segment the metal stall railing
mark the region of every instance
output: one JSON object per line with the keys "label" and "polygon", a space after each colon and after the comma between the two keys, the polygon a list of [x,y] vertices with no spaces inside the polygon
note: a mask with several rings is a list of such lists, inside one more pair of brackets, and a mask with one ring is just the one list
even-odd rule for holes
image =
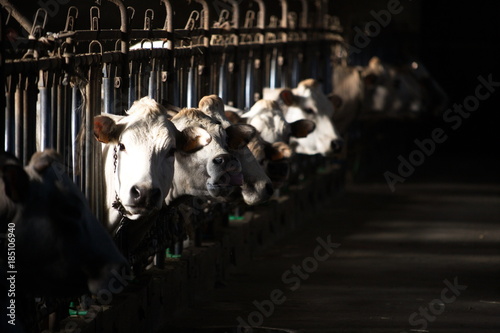
{"label": "metal stall railing", "polygon": [[[83,7],[70,6],[67,10],[65,24],[58,33],[46,34],[47,11],[42,9],[37,12],[33,24],[26,19],[6,0],[1,0],[4,16],[8,14],[27,31],[28,37],[14,47],[3,40],[0,77],[4,83],[5,91],[0,102],[5,111],[0,122],[5,134],[0,140],[3,148],[13,152],[26,164],[33,151],[54,147],[63,157],[67,170],[88,198],[92,209],[98,218],[103,218],[103,182],[100,147],[93,137],[93,117],[101,112],[121,114],[136,100],[147,95],[162,103],[184,107],[196,107],[202,97],[209,94],[217,94],[228,104],[247,110],[262,96],[263,87],[294,87],[302,79],[312,77],[322,80],[327,93],[331,91],[331,61],[332,45],[340,40],[328,20],[326,1],[297,0],[295,12],[291,10],[286,0],[280,0],[274,13],[262,0],[253,0],[253,6],[246,8],[243,1],[227,0],[222,10],[203,0],[175,4],[190,14],[182,29],[174,29],[173,3],[168,0],[160,1],[165,8],[165,20],[159,24],[160,10],[145,9],[141,28],[132,28],[132,22],[140,20],[140,16],[132,7],[126,8],[121,0],[109,0],[120,15],[120,29],[104,29],[99,5],[88,6],[89,19],[88,26],[77,18]],[[75,29],[83,24],[89,29]]]}

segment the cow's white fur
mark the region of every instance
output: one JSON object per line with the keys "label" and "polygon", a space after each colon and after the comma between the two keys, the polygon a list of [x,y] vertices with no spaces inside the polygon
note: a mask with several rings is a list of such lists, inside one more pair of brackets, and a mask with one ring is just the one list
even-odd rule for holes
{"label": "cow's white fur", "polygon": [[342,103],[335,111],[333,118],[336,127],[342,137],[346,134],[350,124],[360,115],[362,109],[362,105],[364,97],[364,83],[359,70],[357,67],[342,65],[334,67],[333,78],[333,93],[341,98]]}
{"label": "cow's white fur", "polygon": [[[103,159],[105,172],[106,192],[107,225],[110,232],[114,232],[118,226],[121,216],[117,210],[111,207],[117,195],[125,208],[127,218],[134,220],[147,216],[152,210],[160,208],[161,203],[166,196],[171,186],[174,172],[174,156],[173,152],[176,146],[175,136],[178,131],[168,118],[165,109],[152,99],[145,97],[135,102],[127,112],[128,116],[108,116],[113,118],[117,126],[123,127],[118,139],[103,145]],[[130,194],[132,187],[138,185],[151,189],[159,189],[161,198],[153,207],[134,207],[133,199]],[[116,174],[114,170],[115,160],[113,156],[115,147],[119,147],[121,143],[126,148],[122,151],[117,149]]]}
{"label": "cow's white fur", "polygon": [[[243,177],[244,179],[241,188],[241,195],[245,203],[249,205],[255,205],[269,200],[273,192],[272,184],[271,181],[248,147],[245,146],[240,149],[236,150],[233,149],[229,151],[241,162]],[[204,113],[217,120],[222,124],[223,128],[228,128],[231,124],[224,114],[224,103],[218,96],[210,95],[202,98],[199,103],[199,107]]]}
{"label": "cow's white fur", "polygon": [[[296,142],[295,152],[310,155],[319,154],[326,155],[332,151],[332,142],[341,139],[331,120],[334,113],[333,105],[322,91],[320,86],[314,79],[307,79],[300,82],[297,87],[291,90],[294,96],[295,104],[286,106],[285,119],[290,123],[302,119],[309,119],[317,125],[314,131],[304,138],[292,138],[290,143]],[[264,99],[280,100],[280,92],[284,89],[272,89],[266,88],[264,91]],[[307,109],[312,112],[306,112]]]}
{"label": "cow's white fur", "polygon": [[255,127],[263,139],[269,143],[282,142],[288,142],[290,138],[291,134],[290,124],[286,120],[284,115],[278,104],[274,101],[262,99],[256,102],[247,113],[243,114],[242,117],[247,119],[247,123]]}
{"label": "cow's white fur", "polygon": [[175,169],[174,178],[171,189],[166,199],[166,203],[169,204],[175,199],[185,195],[200,196],[208,196],[223,199],[232,193],[235,187],[229,184],[231,177],[241,177],[241,163],[236,159],[232,159],[223,165],[214,163],[214,158],[220,155],[230,155],[227,149],[227,138],[226,133],[220,122],[216,121],[198,109],[183,109],[171,119],[178,130],[182,131],[188,127],[193,127],[202,128],[210,134],[212,139],[211,142],[200,150],[192,154],[188,154],[181,152],[177,152],[175,158]]}

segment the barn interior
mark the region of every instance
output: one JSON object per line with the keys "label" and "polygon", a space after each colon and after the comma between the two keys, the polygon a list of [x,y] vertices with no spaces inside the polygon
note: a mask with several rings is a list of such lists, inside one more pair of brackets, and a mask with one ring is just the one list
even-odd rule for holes
{"label": "barn interior", "polygon": [[[109,305],[101,306],[91,321],[73,311],[69,316],[59,309],[56,324],[45,318],[41,326],[63,332],[156,332],[160,333],[287,332],[498,332],[500,307],[500,155],[498,151],[500,114],[498,110],[500,92],[498,6],[495,2],[480,0],[473,2],[441,1],[381,0],[345,1],[323,1],[329,14],[339,17],[344,39],[351,49],[347,62],[353,66],[367,66],[374,55],[393,67],[414,62],[424,66],[447,95],[446,105],[437,113],[423,111],[415,117],[393,117],[384,113],[355,120],[347,133],[349,148],[336,162],[342,173],[329,174],[321,169],[284,194],[294,199],[243,210],[241,221],[256,220],[258,227],[235,220],[224,226],[226,231],[210,230],[209,235],[223,235],[219,240],[207,239],[177,256],[168,255],[163,266],[147,270]],[[30,3],[9,0],[30,21],[42,3],[50,4],[45,31],[63,31],[69,6],[80,8],[77,29],[86,29],[91,4],[79,0]],[[5,44],[16,40],[24,29],[11,17],[2,27],[3,62],[21,57],[21,52]],[[131,22],[132,28],[143,29],[143,12],[154,5],[155,25],[165,21],[165,10],[157,4],[124,0],[125,6],[133,6],[139,18]],[[101,0],[101,29],[119,29],[121,20],[113,3]],[[194,2],[180,1],[175,7],[173,26],[183,28]],[[243,11],[258,7],[254,1],[237,1]],[[266,4],[268,12],[280,13],[280,1]],[[288,0],[289,10],[299,13],[302,2]],[[228,1],[211,1],[212,8],[228,8]],[[2,23],[6,20],[9,11],[2,7]],[[88,44],[82,44],[80,52],[87,52]],[[106,48],[113,43],[102,41],[102,47]]]}

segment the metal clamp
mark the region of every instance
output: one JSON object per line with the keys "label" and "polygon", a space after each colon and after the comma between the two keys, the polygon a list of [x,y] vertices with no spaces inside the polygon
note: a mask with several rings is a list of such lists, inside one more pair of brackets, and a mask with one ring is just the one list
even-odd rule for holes
{"label": "metal clamp", "polygon": [[92,6],[90,9],[90,30],[94,31],[98,31],[99,30],[100,12],[100,8],[96,6]]}
{"label": "metal clamp", "polygon": [[[74,27],[76,19],[77,17],[78,19],[78,14],[79,12],[77,7],[73,6],[70,6],[68,10],[66,22],[64,31],[74,31]],[[73,16],[72,13],[73,10],[75,12]]]}

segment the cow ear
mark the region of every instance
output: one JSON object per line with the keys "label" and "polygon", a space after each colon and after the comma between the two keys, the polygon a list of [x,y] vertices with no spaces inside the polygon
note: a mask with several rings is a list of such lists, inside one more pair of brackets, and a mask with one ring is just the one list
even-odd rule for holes
{"label": "cow ear", "polygon": [[182,132],[178,132],[176,136],[176,143],[177,149],[186,153],[193,153],[199,150],[210,143],[213,137],[204,129],[200,127],[186,127]]}
{"label": "cow ear", "polygon": [[342,106],[343,102],[342,98],[339,95],[335,94],[331,94],[328,96],[331,102],[335,109],[336,110],[337,110]]}
{"label": "cow ear", "polygon": [[293,93],[290,89],[284,89],[280,92],[279,96],[280,98],[284,103],[285,105],[290,106],[294,104],[295,104],[295,97]]}
{"label": "cow ear", "polygon": [[310,120],[306,119],[302,119],[291,123],[290,125],[291,127],[291,135],[298,138],[304,138],[314,130],[316,126],[314,122]]}
{"label": "cow ear", "polygon": [[[105,115],[99,115],[94,117],[94,135],[97,140],[103,143],[107,143],[117,141],[122,130],[124,126],[116,123],[114,119],[109,116]],[[120,118],[122,117],[116,116],[114,118]]]}
{"label": "cow ear", "polygon": [[235,112],[231,111],[225,111],[225,116],[229,121],[232,124],[237,124],[242,122],[242,118]]}
{"label": "cow ear", "polygon": [[247,124],[235,124],[230,126],[225,129],[227,134],[227,141],[229,148],[235,150],[240,149],[244,147],[254,138],[258,131],[252,126]]}
{"label": "cow ear", "polygon": [[4,183],[4,187],[5,195],[10,198],[13,202],[18,203],[23,202],[26,200],[29,189],[29,177],[23,167],[19,165],[4,165],[2,168],[2,178]]}

